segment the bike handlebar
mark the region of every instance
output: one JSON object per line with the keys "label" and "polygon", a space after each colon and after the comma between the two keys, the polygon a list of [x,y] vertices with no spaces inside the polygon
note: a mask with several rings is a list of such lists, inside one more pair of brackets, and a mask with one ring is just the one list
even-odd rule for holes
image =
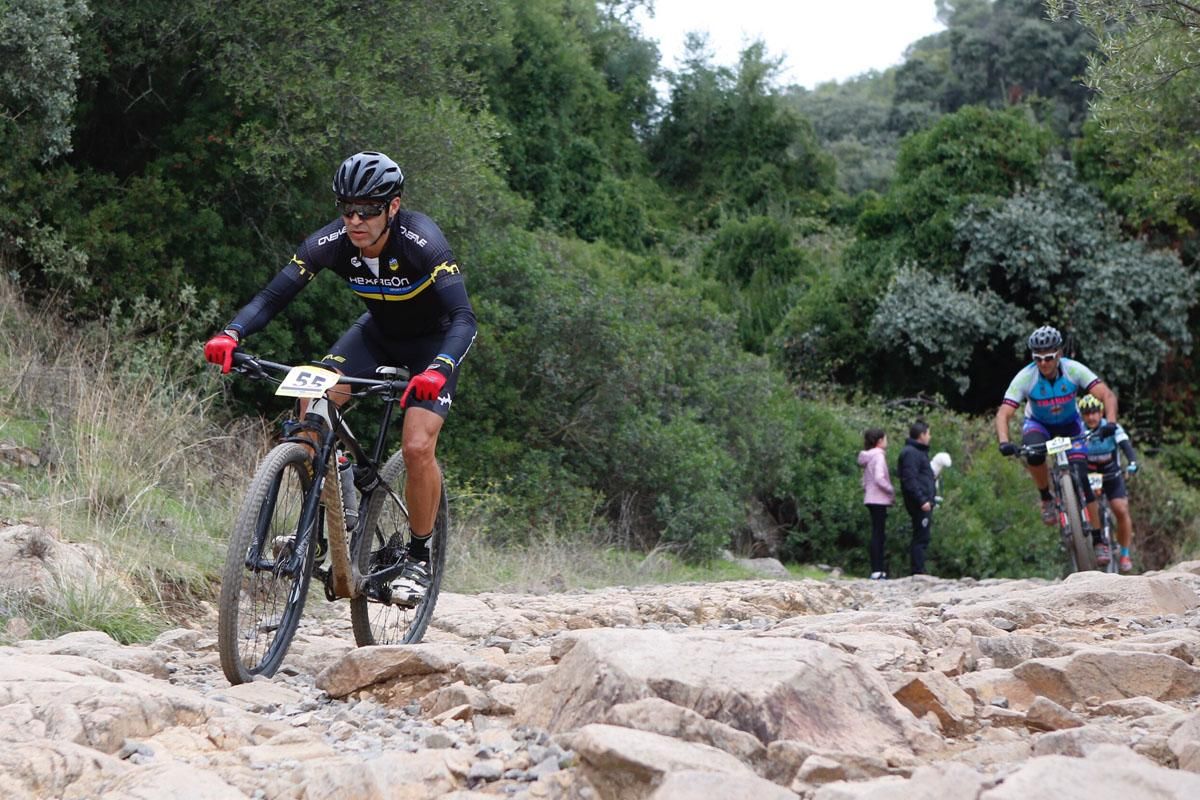
{"label": "bike handlebar", "polygon": [[[1017,446],[1016,450],[1012,453],[1012,457],[1026,457],[1030,455],[1037,455],[1046,453],[1047,447],[1047,442],[1039,442],[1041,443],[1023,444]],[[1098,435],[1098,428],[1088,430],[1085,434],[1069,437],[1073,443],[1080,442],[1086,442]]]}
{"label": "bike handlebar", "polygon": [[[232,355],[232,370],[256,380],[263,379],[267,380],[272,379],[268,372],[286,373],[293,369],[293,365],[288,365],[267,360],[239,350],[234,351]],[[363,387],[364,391],[352,394],[358,396],[389,392],[402,392],[408,387],[409,379],[381,379],[359,378],[339,375],[338,383],[353,386]]]}

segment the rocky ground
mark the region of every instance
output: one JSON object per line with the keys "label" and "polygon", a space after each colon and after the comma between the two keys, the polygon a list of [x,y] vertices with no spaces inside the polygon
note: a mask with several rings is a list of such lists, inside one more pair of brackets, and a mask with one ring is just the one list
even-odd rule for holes
{"label": "rocky ground", "polygon": [[[101,633],[79,633],[0,649],[0,798],[349,800],[500,797],[585,799],[964,798],[1199,798],[1200,789],[1200,561],[1159,573],[1132,577],[1085,573],[1063,582],[907,579],[884,582],[767,580],[599,590],[548,595],[443,595],[425,643],[408,647],[354,648],[345,604],[314,601],[281,672],[272,679],[231,688],[219,670],[213,619],[165,633],[147,646],[120,646]],[[34,531],[18,525],[0,533],[16,554]]]}

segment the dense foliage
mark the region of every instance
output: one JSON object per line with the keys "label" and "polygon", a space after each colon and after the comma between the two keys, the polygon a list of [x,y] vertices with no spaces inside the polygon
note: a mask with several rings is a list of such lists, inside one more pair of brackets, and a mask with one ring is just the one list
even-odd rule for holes
{"label": "dense foliage", "polygon": [[[865,523],[854,460],[862,428],[885,421],[897,442],[918,409],[892,401],[920,395],[957,467],[947,479],[947,497],[930,561],[943,574],[1052,574],[1053,548],[1034,519],[1027,477],[993,453],[986,415],[1020,365],[1028,328],[1050,321],[1070,333],[1071,348],[1117,389],[1138,444],[1168,442],[1163,461],[1192,483],[1200,479],[1190,426],[1200,371],[1189,359],[1197,308],[1195,70],[1196,18],[1181,4],[1106,0],[1050,3],[1057,22],[1037,0],[942,0],[944,31],[913,44],[902,66],[810,90],[778,85],[778,58],[751,42],[734,65],[716,65],[697,39],[677,73],[662,72],[656,48],[630,20],[641,0],[550,0],[264,3],[240,6],[235,26],[220,0],[0,0],[0,268],[18,280],[26,297],[79,326],[107,329],[132,370],[167,363],[204,386],[198,343],[269,279],[305,235],[332,218],[328,175],[345,154],[370,147],[394,154],[409,175],[406,201],[441,224],[462,262],[481,326],[441,452],[456,486],[494,496],[493,535],[520,544],[537,531],[592,532],[626,548],[668,547],[704,560],[726,546],[863,568]],[[362,308],[324,276],[253,341],[254,350],[296,360],[321,350]],[[1173,556],[1188,528],[1162,503],[1143,523],[1155,561]],[[1177,477],[1148,478],[1146,496],[1181,495],[1177,509],[1196,505]]]}

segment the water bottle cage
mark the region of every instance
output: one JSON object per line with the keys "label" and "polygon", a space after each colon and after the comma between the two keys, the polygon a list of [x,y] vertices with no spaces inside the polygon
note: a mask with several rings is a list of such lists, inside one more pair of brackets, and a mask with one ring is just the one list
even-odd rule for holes
{"label": "water bottle cage", "polygon": [[354,483],[357,489],[364,494],[371,492],[381,484],[377,471],[369,466],[365,465],[354,467]]}

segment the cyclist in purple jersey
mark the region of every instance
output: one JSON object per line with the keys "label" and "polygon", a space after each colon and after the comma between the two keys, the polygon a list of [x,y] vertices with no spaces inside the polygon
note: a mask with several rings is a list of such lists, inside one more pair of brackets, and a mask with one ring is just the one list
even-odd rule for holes
{"label": "cyclist in purple jersey", "polygon": [[[364,151],[347,158],[334,174],[333,190],[340,217],[309,236],[279,273],[205,347],[205,358],[229,372],[233,350],[248,336],[260,330],[323,269],[333,272],[365,303],[367,310],[316,364],[351,377],[373,377],[377,366],[405,366],[413,375],[400,403],[406,410],[402,434],[402,448],[406,469],[406,497],[412,531],[408,549],[413,563],[428,562],[428,538],[433,529],[441,494],[441,473],[436,461],[436,442],[453,400],[461,361],[470,349],[478,327],[460,269],[441,230],[427,215],[401,207],[404,176],[398,165],[383,153]],[[346,394],[330,397],[336,402],[345,402]]]}
{"label": "cyclist in purple jersey", "polygon": [[[1018,450],[1010,441],[1010,422],[1016,410],[1024,403],[1023,444],[1043,443],[1052,437],[1081,435],[1085,430],[1075,402],[1078,393],[1083,392],[1094,396],[1103,404],[1106,420],[1098,431],[1101,437],[1112,436],[1116,432],[1117,398],[1110,388],[1082,363],[1063,357],[1061,333],[1053,327],[1043,326],[1034,331],[1027,341],[1034,359],[1014,377],[996,414],[995,425],[1001,454],[1013,456]],[[1027,457],[1027,467],[1041,498],[1041,516],[1046,525],[1055,525],[1057,520],[1049,487],[1049,474],[1044,455]],[[1081,487],[1087,487],[1086,446],[1081,441],[1072,448],[1070,459],[1076,479]],[[1093,539],[1097,544],[1097,563],[1107,564],[1111,557],[1106,546],[1099,542],[1099,532],[1093,530]]]}

